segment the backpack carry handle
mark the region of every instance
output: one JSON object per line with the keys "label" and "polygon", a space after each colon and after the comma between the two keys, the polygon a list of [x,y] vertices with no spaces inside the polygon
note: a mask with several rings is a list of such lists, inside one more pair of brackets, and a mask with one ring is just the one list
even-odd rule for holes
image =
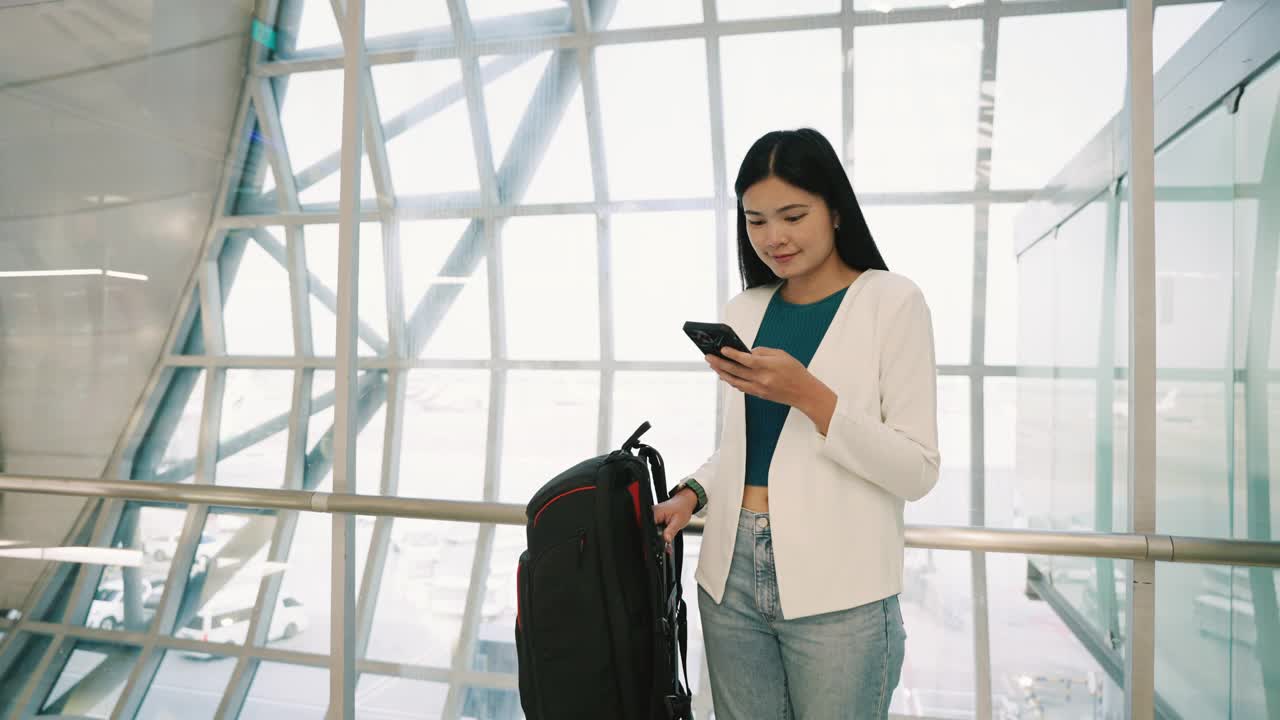
{"label": "backpack carry handle", "polygon": [[651,428],[651,424],[645,420],[639,427],[622,446],[622,451],[628,453],[641,446],[640,440],[641,436],[647,432]]}

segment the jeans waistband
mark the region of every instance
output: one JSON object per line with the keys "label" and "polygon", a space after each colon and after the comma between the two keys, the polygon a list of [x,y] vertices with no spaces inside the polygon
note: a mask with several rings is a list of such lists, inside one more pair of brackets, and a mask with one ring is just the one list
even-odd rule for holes
{"label": "jeans waistband", "polygon": [[751,511],[741,507],[738,525],[739,532],[744,532],[748,531],[756,535],[766,535],[770,533],[770,529],[771,523],[769,513],[757,513]]}

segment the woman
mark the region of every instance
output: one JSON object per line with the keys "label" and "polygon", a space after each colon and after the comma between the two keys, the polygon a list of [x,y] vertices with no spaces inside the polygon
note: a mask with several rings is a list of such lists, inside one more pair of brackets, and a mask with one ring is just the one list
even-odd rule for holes
{"label": "woman", "polygon": [[818,131],[803,129],[766,133],[748,151],[736,179],[739,263],[746,290],[728,303],[723,316],[752,351],[722,350],[728,360],[707,354],[706,361],[727,385],[723,429],[718,452],[653,510],[669,542],[695,512],[707,517],[696,579],[714,705],[718,720],[885,718],[902,667],[905,636],[898,602],[903,568],[903,505],[925,496],[938,479],[935,365],[930,312],[920,291],[910,280],[887,271],[835,150]]}

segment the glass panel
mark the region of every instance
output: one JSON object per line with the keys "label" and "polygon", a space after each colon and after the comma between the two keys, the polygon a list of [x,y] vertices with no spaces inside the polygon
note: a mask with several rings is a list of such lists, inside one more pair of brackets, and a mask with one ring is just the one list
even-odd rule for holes
{"label": "glass panel", "polygon": [[[505,199],[523,204],[585,202],[594,200],[594,189],[582,92],[580,86],[574,93],[562,116],[544,155],[538,163],[528,187],[522,197]],[[566,56],[558,62],[572,62]]]}
{"label": "glass panel", "polygon": [[164,651],[163,660],[148,690],[135,720],[213,720],[235,666],[234,658],[219,656],[212,657],[206,662],[197,663],[176,651]]}
{"label": "glass panel", "polygon": [[[898,688],[893,697],[889,712],[910,717],[940,718],[971,717],[974,710],[973,681],[972,585],[969,552],[906,549],[904,559],[903,591],[900,598],[904,626],[908,637],[908,648]],[[927,648],[927,652],[911,652],[919,648]]]}
{"label": "glass panel", "polygon": [[[1276,294],[1277,254],[1280,236],[1280,65],[1273,65],[1249,84],[1234,119],[1235,196],[1235,367],[1244,372],[1234,399],[1234,471],[1232,525],[1234,537],[1271,541],[1280,540],[1280,385],[1274,381],[1274,372],[1280,365],[1280,294]],[[1280,717],[1280,612],[1277,608],[1277,574],[1273,569],[1235,568],[1229,594],[1220,582],[1200,592],[1220,596],[1212,599],[1195,597],[1195,609],[1204,641],[1220,646],[1230,639],[1231,697],[1229,708],[1216,708],[1219,713],[1230,711],[1232,717]],[[1224,628],[1223,595],[1230,594],[1230,628]]]}
{"label": "glass panel", "polygon": [[[497,720],[518,720],[523,717],[518,691],[471,687],[465,687],[464,703],[462,713],[464,718],[493,718]],[[486,646],[492,641],[496,645],[497,640],[496,636],[490,641],[485,641]],[[514,645],[510,653],[514,659]],[[511,672],[515,672],[514,666]]]}
{"label": "glass panel", "polygon": [[1154,13],[1153,54],[1153,67],[1158,72],[1161,68],[1195,33],[1216,10],[1222,4],[1216,1],[1196,4],[1156,7]]}
{"label": "glass panel", "polygon": [[[546,108],[531,106],[534,91],[545,72],[552,57],[551,50],[537,54],[512,71],[484,84],[484,105],[488,116],[489,135],[495,166],[501,166],[506,159],[511,148],[511,142],[518,126],[527,115],[544,116],[548,114]],[[571,56],[565,55],[562,61],[572,61]]]}
{"label": "glass panel", "polygon": [[51,642],[51,637],[44,635],[39,635],[23,632],[12,639],[12,645],[5,651],[14,653],[16,657],[8,666],[7,672],[0,674],[0,712],[8,716],[31,676],[42,661]]}
{"label": "glass panel", "polygon": [[1016,436],[1016,461],[1015,474],[1019,481],[1010,498],[1012,506],[1009,510],[1012,526],[1036,529],[1050,529],[1050,499],[1052,488],[1052,469],[1053,389],[1051,380],[1032,377],[1017,377],[1015,386],[1018,429]]}
{"label": "glass panel", "polygon": [[63,662],[57,681],[41,705],[38,716],[70,716],[108,719],[127,681],[140,652],[138,647],[86,641],[76,643],[72,652],[57,659]]}
{"label": "glass panel", "polygon": [[490,372],[482,370],[413,370],[407,374],[401,453],[399,460],[399,496],[478,501],[483,498],[489,410]]}
{"label": "glass panel", "polygon": [[[982,24],[979,20],[859,27],[854,33],[854,160],[852,168],[854,187],[859,191],[921,191],[972,189],[975,179],[976,128],[982,48]],[[840,96],[830,93],[837,104]]]}
{"label": "glass panel", "polygon": [[311,415],[307,421],[307,433],[305,447],[305,470],[303,482],[303,489],[314,489],[322,485],[330,486],[333,445],[332,433],[334,426],[334,406],[336,399],[334,371],[314,370],[311,391]]}
{"label": "glass panel", "polygon": [[[442,717],[449,688],[448,684],[369,674],[360,674],[356,690],[358,700],[355,714],[356,720],[402,720],[415,717]],[[518,718],[522,716],[490,715],[469,714],[464,706],[462,718]]]}
{"label": "glass panel", "polygon": [[[198,544],[175,624],[174,637],[213,643],[243,644],[247,635],[261,577],[266,569],[265,561],[276,526],[276,516],[211,511],[198,539]],[[209,653],[190,651],[177,651],[196,658],[207,657]]]}
{"label": "glass panel", "polygon": [[683,0],[620,0],[606,28],[611,29],[687,24],[702,22],[703,17],[701,5]]}
{"label": "glass panel", "polygon": [[[255,235],[254,242],[245,243],[243,256],[234,272],[229,291],[224,301],[223,316],[226,348],[228,355],[294,355],[289,279],[284,263],[286,256],[285,234],[283,228],[264,228]],[[270,254],[264,247],[270,247],[276,254]]]}
{"label": "glass panel", "polygon": [[628,200],[710,196],[713,190],[707,83],[704,40],[697,39],[650,43],[604,46],[596,49],[601,109],[611,200]]}
{"label": "glass panel", "polygon": [[1017,259],[1019,306],[1017,344],[1017,363],[1025,368],[1051,366],[1054,362],[1054,325],[1052,321],[1055,312],[1054,281],[1054,257],[1053,236],[1049,236],[1030,246]]}
{"label": "glass panel", "polygon": [[945,5],[953,9],[979,4],[980,0],[937,0],[854,0],[854,8],[857,12],[870,10],[885,13],[912,8],[929,7],[937,7]]}
{"label": "glass panel", "polygon": [[[469,276],[441,276],[447,258],[456,251],[468,232],[479,232],[479,223],[466,220],[407,221],[401,225],[401,267],[405,315],[411,329],[406,339],[411,351],[423,357],[454,359],[481,359],[490,357],[487,261],[482,258]],[[442,317],[426,329],[413,329],[414,312],[423,317],[443,313]],[[447,301],[427,293],[434,287],[447,294]]]}
{"label": "glass panel", "polygon": [[840,0],[795,0],[786,4],[773,2],[769,0],[718,0],[717,4],[719,20],[730,20],[766,17],[793,16],[840,12]]}
{"label": "glass panel", "polygon": [[122,514],[111,548],[138,550],[138,564],[133,566],[110,565],[104,568],[84,622],[86,627],[143,632],[147,630],[158,606],[186,517],[185,510],[128,504]]}
{"label": "glass panel", "polygon": [[[1157,513],[1159,532],[1206,537],[1229,537],[1232,533],[1231,483],[1234,454],[1229,421],[1236,416],[1232,353],[1233,258],[1221,241],[1233,235],[1234,118],[1222,108],[1204,118],[1156,157],[1156,282],[1157,364],[1161,376],[1156,385]],[[1243,573],[1235,584],[1230,567],[1162,565],[1156,567],[1156,692],[1183,717],[1230,715],[1233,655],[1250,656],[1232,627],[1246,615],[1236,611],[1249,602],[1249,581]],[[1194,376],[1170,377],[1173,369],[1198,369]]]}
{"label": "glass panel", "polygon": [[[1250,596],[1249,572],[1241,567],[1237,576],[1231,567],[1158,563],[1156,567],[1156,693],[1183,717],[1215,717],[1230,716],[1233,655],[1239,655],[1242,665],[1258,667],[1256,662],[1248,662],[1257,638],[1252,613],[1244,610]],[[1267,717],[1265,712],[1238,717]],[[1272,571],[1264,570],[1267,582],[1272,581]],[[1226,517],[1219,512],[1212,515],[1225,521]],[[1265,693],[1257,693],[1256,699],[1260,701]]]}
{"label": "glass panel", "polygon": [[[380,223],[360,223],[358,248],[359,258],[358,302],[357,310],[361,326],[358,330],[357,348],[360,355],[385,354],[388,325],[386,311],[386,287],[382,248],[383,242]],[[311,225],[304,228],[307,266],[314,282],[318,282],[321,287],[312,286],[310,309],[314,353],[322,357],[335,355],[337,331],[336,304],[331,306],[317,297],[317,291],[326,292],[335,304],[338,290],[339,230],[338,225]]]}
{"label": "glass panel", "polygon": [[[386,410],[385,401],[379,401],[376,408],[370,414],[367,423],[357,427],[356,456],[354,493],[376,495],[381,494],[382,480],[383,451],[385,439],[385,420]],[[334,427],[331,414],[328,423],[317,429],[317,439]],[[320,486],[331,488],[332,476],[331,466],[320,482]]]}
{"label": "glass panel", "polygon": [[1096,418],[1096,386],[1093,380],[1057,379],[1052,381],[1052,428],[1051,432],[1052,464],[1052,506],[1051,527],[1058,530],[1099,530],[1095,510],[1094,497],[1097,490],[1095,479],[1096,472],[1095,461],[1098,443]]}
{"label": "glass panel", "polygon": [[681,329],[686,320],[713,321],[717,315],[715,303],[715,219],[713,210],[680,212],[618,214],[612,217],[612,254],[611,273],[614,308],[613,328],[615,357],[620,360],[665,360],[700,361],[702,356]]}
{"label": "glass panel", "polygon": [[292,406],[294,372],[289,370],[247,370],[231,369],[226,371],[226,376],[219,441],[219,457],[216,470],[216,484],[262,488],[277,488],[282,487],[287,456],[289,416]]}
{"label": "glass panel", "polygon": [[[992,159],[992,187],[998,189],[1015,188],[1040,189],[1121,109],[1127,68],[1124,10],[1103,11],[1004,18],[1000,20],[1000,46],[998,55]],[[1090,47],[1089,53],[1079,53],[1080,47]]]}
{"label": "glass panel", "polygon": [[[1275,717],[1278,711],[1274,681],[1280,671],[1280,643],[1275,643],[1276,619],[1277,574],[1273,568],[1233,568],[1234,581],[1229,624],[1232,664],[1230,711],[1232,717]],[[1221,598],[1211,599],[1197,596],[1195,603],[1196,621],[1201,637],[1219,647],[1225,644],[1227,618]],[[1213,656],[1222,657],[1220,648]]]}
{"label": "glass panel", "polygon": [[717,377],[710,372],[619,372],[615,374],[613,393],[613,438],[609,439],[609,446],[619,447],[642,422],[649,421],[653,426],[645,436],[645,442],[660,450],[667,468],[669,486],[673,485],[703,464],[716,448],[715,426]]}
{"label": "glass panel", "polygon": [[[739,255],[740,243],[736,223],[736,217],[735,213],[729,213],[726,225],[726,267],[728,278],[728,296],[721,301],[721,306],[730,299],[731,299],[744,290]],[[748,243],[748,251],[753,252],[750,248]]]}
{"label": "glass panel", "polygon": [[[1160,374],[1156,388],[1157,516],[1160,533],[1224,538],[1231,536],[1231,484],[1233,453],[1229,421],[1233,417],[1234,381],[1232,369],[1233,255],[1225,250],[1233,239],[1234,118],[1222,108],[1207,116],[1159,153],[1156,159],[1156,359]],[[1193,705],[1181,705],[1174,687],[1187,687],[1177,673],[1157,678],[1157,688],[1181,713],[1194,716]],[[1167,634],[1157,634],[1157,655],[1186,654],[1190,649]],[[1162,592],[1156,601],[1184,606],[1192,595]],[[1219,689],[1225,703],[1228,680],[1225,665],[1210,665],[1223,668],[1220,678],[1203,678]],[[1167,568],[1169,578],[1191,577],[1183,567]],[[1173,369],[1196,369],[1193,376],[1171,377]]]}
{"label": "glass panel", "polygon": [[548,10],[565,10],[565,3],[561,0],[468,0],[467,4],[468,10],[473,21],[514,16]]}
{"label": "glass panel", "polygon": [[130,474],[136,479],[154,479],[170,482],[188,482],[194,474],[203,406],[204,370],[199,368],[173,368],[171,381],[165,391],[158,410],[135,454]]}
{"label": "glass panel", "polygon": [[[317,47],[336,45],[340,46],[342,42],[341,34],[337,25],[330,0],[301,0],[302,6],[296,37],[296,50],[305,50]],[[370,7],[366,12],[368,16],[376,15],[371,7],[380,3],[371,0]],[[341,46],[335,49],[341,53]]]}
{"label": "glass panel", "polygon": [[[593,215],[563,216],[513,218],[507,222],[501,240],[509,357],[523,359],[586,360],[600,358],[596,224]],[[561,282],[558,278],[574,278],[575,282]]]}
{"label": "glass panel", "polygon": [[1011,365],[1017,363],[1017,332],[1019,315],[1017,261],[1015,253],[1015,221],[1024,205],[997,203],[989,207],[986,287],[987,291],[985,311],[985,361],[987,365]]}
{"label": "glass panel", "polygon": [[464,94],[460,93],[442,110],[426,117],[421,112],[424,101],[448,87],[461,82],[461,67],[456,58],[436,61],[377,65],[370,69],[385,127],[390,127],[398,116],[405,115],[401,122],[395,123],[395,130],[386,132],[387,150],[393,185],[398,196],[479,190],[479,183],[469,121]]}
{"label": "glass panel", "polygon": [[439,0],[366,0],[365,39],[372,39],[428,29],[451,30],[450,20],[447,3]]}
{"label": "glass panel", "polygon": [[298,666],[274,662],[262,662],[256,672],[244,705],[239,716],[239,720],[322,720],[327,712],[329,697],[329,672],[327,668]]}
{"label": "glass panel", "polygon": [[[478,525],[438,521],[396,519],[393,523],[391,540],[381,582],[366,655],[371,660],[449,668],[460,634],[461,623],[471,579],[471,570],[479,529]],[[485,607],[492,605],[486,597]]]}
{"label": "glass panel", "polygon": [[[284,572],[277,599],[270,611],[266,645],[275,649],[325,654],[329,651],[329,636],[331,591],[330,578],[332,551],[332,519],[330,515],[319,513],[299,513],[294,537],[288,554],[287,567],[281,568],[275,563],[264,563],[254,577],[251,589],[256,593],[259,579],[270,573]],[[368,536],[357,531],[355,575],[359,584],[367,554]],[[251,603],[255,598],[250,594]]]}
{"label": "glass panel", "polygon": [[938,378],[938,413],[939,447],[942,459],[939,481],[933,490],[921,500],[906,504],[905,518],[908,523],[948,525],[970,525],[971,460],[970,455],[970,405],[969,378],[943,376]]}
{"label": "glass panel", "polygon": [[505,424],[503,437],[500,502],[526,504],[536,491],[549,480],[583,459],[596,455],[599,393],[599,375],[595,371],[513,371],[508,374]]}
{"label": "glass panel", "polygon": [[841,87],[841,37],[838,28],[808,31],[729,36],[721,38],[721,64],[723,81],[726,176],[731,191],[743,158],[753,143],[762,135],[773,130],[812,127],[824,135],[839,154],[842,150],[841,94],[831,89]]}
{"label": "glass panel", "polygon": [[[340,189],[340,155],[343,86],[342,69],[291,74],[285,83],[276,83],[280,106],[280,119],[297,185],[300,203],[337,203]],[[375,198],[376,194],[367,154],[362,157],[361,193],[363,198]],[[379,68],[389,66],[379,66],[373,70],[376,83]]]}
{"label": "glass panel", "polygon": [[[355,492],[362,494],[380,494],[383,448],[385,436],[385,371],[365,371],[357,376],[357,388],[372,388],[363,392],[363,398],[357,406],[356,477],[354,482]],[[312,415],[308,424],[306,467],[303,489],[325,491],[332,491],[334,412],[334,373],[330,371],[315,371],[312,393]]]}
{"label": "glass panel", "polygon": [[1016,471],[1016,456],[1018,429],[1017,378],[988,377],[984,379],[983,407],[984,411],[984,453],[985,525],[991,527],[1012,527],[1020,516],[1024,524],[1022,490],[1023,485]]}
{"label": "glass panel", "polygon": [[1106,247],[1108,242],[1108,213],[1105,198],[1087,205],[1059,228],[1057,237],[1051,244],[1053,249],[1054,327],[1054,366],[1061,367],[1096,368],[1099,360],[1099,343],[1102,321]]}
{"label": "glass panel", "polygon": [[[1041,594],[1027,586],[1031,570],[1028,556],[1008,554],[987,554],[988,590],[993,716],[1004,718],[1034,717],[1053,718],[1119,718],[1124,716],[1124,692]],[[1124,668],[1119,651],[1112,650],[1118,668]]]}
{"label": "glass panel", "polygon": [[[528,544],[523,526],[496,526],[482,610],[483,617],[479,627],[471,668],[476,671],[517,674],[518,668],[512,629],[515,623],[518,608],[517,575],[519,557]],[[488,708],[491,714],[468,714],[464,710],[463,717],[510,717],[506,692],[468,687],[465,704],[476,709]],[[520,707],[517,695],[517,712]],[[518,712],[514,717],[522,717]]]}
{"label": "glass panel", "polygon": [[974,209],[969,205],[934,205],[930,206],[868,206],[863,208],[867,222],[889,269],[907,276],[922,289],[931,312],[937,362],[941,364],[968,364],[971,326]]}

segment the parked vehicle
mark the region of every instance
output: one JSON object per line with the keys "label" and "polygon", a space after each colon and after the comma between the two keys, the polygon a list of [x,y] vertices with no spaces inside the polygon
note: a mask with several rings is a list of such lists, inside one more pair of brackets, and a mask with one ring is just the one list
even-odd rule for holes
{"label": "parked vehicle", "polygon": [[[176,637],[206,642],[243,644],[246,640],[253,611],[253,606],[211,606],[201,610],[183,627],[175,633]],[[267,635],[267,642],[284,639],[290,639],[303,632],[310,626],[303,604],[295,598],[283,595],[277,600]],[[183,654],[189,657],[202,658],[214,657],[210,653],[184,649]]]}
{"label": "parked vehicle", "polygon": [[[91,627],[112,630],[123,625],[125,616],[124,603],[124,588],[122,583],[118,580],[113,582],[104,582],[96,592],[86,619],[86,626]],[[144,579],[140,586],[144,615],[148,620],[151,614],[147,610],[147,604],[150,600],[153,609],[159,593]]]}
{"label": "parked vehicle", "polygon": [[[180,537],[176,535],[147,539],[143,544],[143,552],[149,558],[157,562],[166,562],[175,556]],[[224,539],[214,534],[205,532],[201,535],[197,549],[195,561],[195,566],[199,569],[203,569],[224,543]]]}

